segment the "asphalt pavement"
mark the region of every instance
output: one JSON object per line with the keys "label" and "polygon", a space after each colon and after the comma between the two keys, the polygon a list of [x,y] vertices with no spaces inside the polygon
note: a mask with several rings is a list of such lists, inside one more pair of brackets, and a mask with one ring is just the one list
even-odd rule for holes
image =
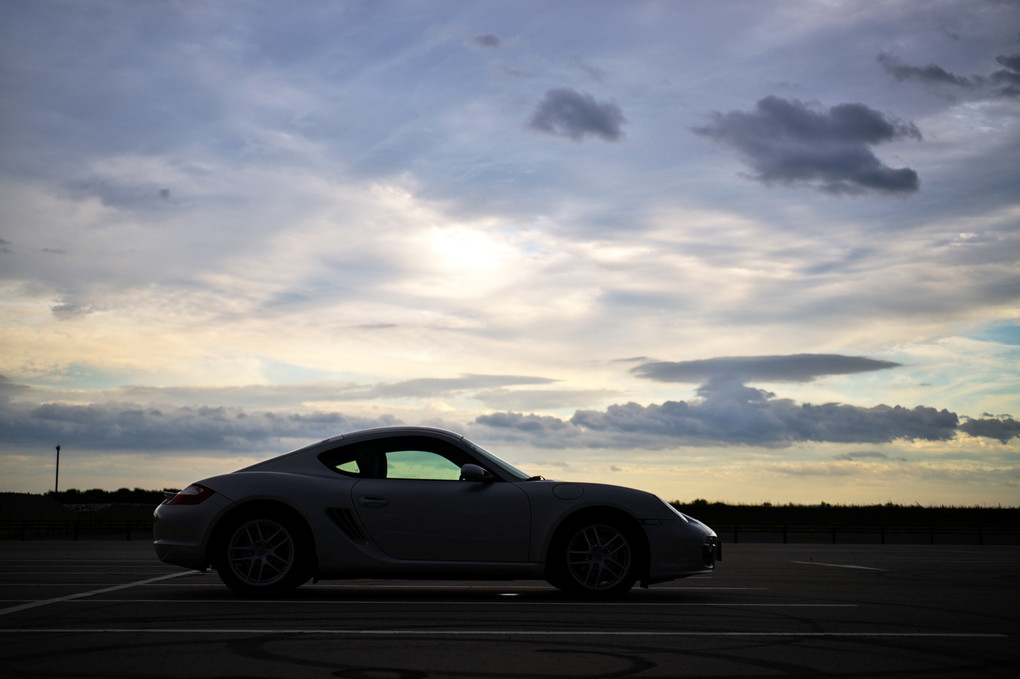
{"label": "asphalt pavement", "polygon": [[284,598],[268,601],[241,599],[222,586],[214,573],[194,573],[160,564],[145,541],[103,540],[61,541],[0,541],[0,676],[6,678],[346,677],[351,679],[593,677],[1014,677],[1020,662],[1020,547],[956,546],[727,545],[717,573],[632,591],[622,599],[602,603],[573,599],[541,582],[332,581],[306,585]]}

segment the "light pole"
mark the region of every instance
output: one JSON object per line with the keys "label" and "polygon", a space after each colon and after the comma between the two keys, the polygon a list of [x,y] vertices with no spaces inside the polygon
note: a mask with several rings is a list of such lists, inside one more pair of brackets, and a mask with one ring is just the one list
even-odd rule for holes
{"label": "light pole", "polygon": [[60,447],[59,443],[56,447],[56,473],[54,494],[58,493],[59,481],[59,465],[61,445]]}

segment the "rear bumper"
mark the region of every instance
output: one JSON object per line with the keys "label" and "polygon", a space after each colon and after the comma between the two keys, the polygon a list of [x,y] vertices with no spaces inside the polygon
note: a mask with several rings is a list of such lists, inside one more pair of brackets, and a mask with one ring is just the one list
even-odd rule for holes
{"label": "rear bumper", "polygon": [[210,531],[217,518],[232,505],[231,501],[221,494],[214,494],[199,505],[170,505],[163,503],[156,508],[153,517],[154,550],[158,558],[165,563],[198,570],[204,570],[209,566],[208,551],[208,542]]}
{"label": "rear bumper", "polygon": [[203,571],[207,569],[209,565],[203,549],[192,544],[182,544],[166,541],[154,540],[154,549],[157,556],[162,562],[191,569]]}

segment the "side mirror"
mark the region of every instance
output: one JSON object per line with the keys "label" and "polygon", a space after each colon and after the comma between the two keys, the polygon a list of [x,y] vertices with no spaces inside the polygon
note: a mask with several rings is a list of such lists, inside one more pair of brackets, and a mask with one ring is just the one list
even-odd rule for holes
{"label": "side mirror", "polygon": [[494,480],[493,474],[479,465],[469,463],[461,466],[460,480],[464,481],[479,482],[490,482]]}

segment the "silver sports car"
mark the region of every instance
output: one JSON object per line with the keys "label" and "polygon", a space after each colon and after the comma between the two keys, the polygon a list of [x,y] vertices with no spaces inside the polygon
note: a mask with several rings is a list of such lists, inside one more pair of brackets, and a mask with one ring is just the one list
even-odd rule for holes
{"label": "silver sports car", "polygon": [[559,588],[592,596],[621,594],[640,581],[642,586],[711,571],[721,554],[716,532],[649,493],[617,486],[553,481],[527,475],[459,435],[442,430],[413,427],[391,427],[344,434],[228,474],[201,480],[166,500],[154,512],[154,548],[161,561],[192,569],[215,568],[226,586],[245,595],[274,595],[315,578],[544,579]]}

